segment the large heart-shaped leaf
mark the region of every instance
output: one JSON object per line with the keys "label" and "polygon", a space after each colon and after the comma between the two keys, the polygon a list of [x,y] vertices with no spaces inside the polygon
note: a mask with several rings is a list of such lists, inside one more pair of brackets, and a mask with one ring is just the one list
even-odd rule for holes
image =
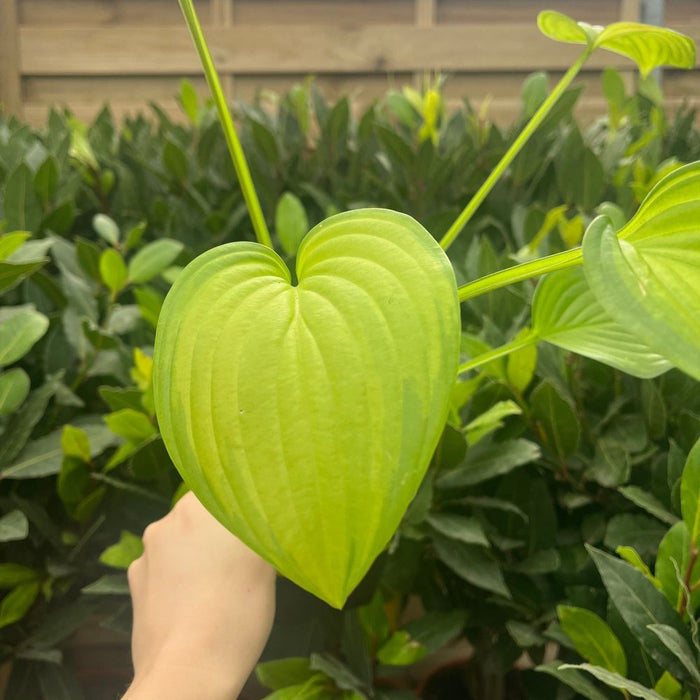
{"label": "large heart-shaped leaf", "polygon": [[644,201],[635,217],[616,235],[610,226],[591,225],[585,235],[582,248],[585,274],[590,287],[607,312],[644,343],[690,375],[700,379],[700,162],[688,165],[673,172],[658,184]]}
{"label": "large heart-shaped leaf", "polygon": [[[533,332],[536,337],[565,349],[602,362],[635,376],[645,378],[655,377],[669,369],[671,365],[666,359],[640,341],[638,337],[616,321],[606,312],[589,287],[581,267],[556,272],[547,276],[538,284],[533,301]],[[598,218],[595,225],[604,227],[608,225],[606,219]]]}
{"label": "large heart-shaped leaf", "polygon": [[688,37],[669,29],[635,22],[624,22],[614,23],[605,27],[593,26],[583,22],[578,22],[567,16],[554,11],[543,11],[538,17],[538,25],[543,34],[557,41],[587,45],[591,51],[600,47],[628,57],[637,63],[641,73],[645,76],[654,68],[665,65],[687,69],[694,68],[696,55],[694,42]]}
{"label": "large heart-shaped leaf", "polygon": [[157,331],[154,364],[154,387],[157,413],[164,441],[182,476],[206,507],[229,529],[278,568],[279,572],[339,608],[391,537],[419,485],[444,424],[458,362],[460,319],[454,275],[449,261],[429,233],[408,216],[384,210],[359,210],[333,216],[308,233],[298,252],[296,286],[283,262],[273,251],[256,243],[238,242],[216,248],[200,256],[182,272],[164,303]]}

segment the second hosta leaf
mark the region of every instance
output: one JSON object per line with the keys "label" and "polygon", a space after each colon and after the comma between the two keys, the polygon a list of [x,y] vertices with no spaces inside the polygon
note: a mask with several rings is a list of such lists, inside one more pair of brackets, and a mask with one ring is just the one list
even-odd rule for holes
{"label": "second hosta leaf", "polygon": [[[647,346],[606,312],[589,287],[583,272],[579,267],[556,272],[547,276],[538,284],[533,301],[533,334],[538,338],[568,350],[594,359],[641,378],[655,377],[669,369],[671,365],[665,358]],[[598,219],[597,225],[606,225],[605,219]]]}
{"label": "second hosta leaf", "polygon": [[651,191],[632,220],[616,236],[611,226],[592,224],[584,236],[583,249],[584,270],[590,287],[609,315],[635,335],[644,343],[691,376],[700,379],[700,354],[697,350],[700,338],[700,162],[682,167],[665,178]]}
{"label": "second hosta leaf", "polygon": [[199,499],[222,523],[292,580],[339,608],[391,537],[421,481],[444,424],[458,360],[460,321],[455,279],[449,261],[429,233],[408,216],[384,210],[359,210],[332,217],[314,228],[304,239],[297,257],[298,285],[292,284],[289,270],[273,251],[255,243],[237,242],[204,253],[183,271],[164,304],[157,331],[154,364],[155,402],[162,435],[175,464]]}

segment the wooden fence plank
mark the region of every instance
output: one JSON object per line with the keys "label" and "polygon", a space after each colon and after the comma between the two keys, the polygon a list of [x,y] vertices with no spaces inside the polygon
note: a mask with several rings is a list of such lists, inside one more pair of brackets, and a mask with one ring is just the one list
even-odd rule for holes
{"label": "wooden fence plank", "polygon": [[[488,24],[422,27],[392,26],[388,25],[351,28],[326,26],[309,42],[307,29],[292,26],[212,27],[206,33],[216,63],[222,71],[252,74],[302,72],[358,73],[434,70],[451,71],[497,71],[522,69],[525,64],[531,69],[554,70],[567,68],[581,50],[577,47],[559,44],[545,39],[535,27],[492,25]],[[198,72],[199,63],[190,38],[184,28],[52,28],[27,26],[20,29],[20,54],[24,75],[48,75],[173,74]],[[602,56],[600,51],[588,62],[589,69],[605,66],[630,68],[629,61],[614,54]]]}
{"label": "wooden fence plank", "polygon": [[21,116],[22,107],[21,92],[20,56],[18,41],[18,17],[16,0],[0,0],[0,103],[6,113]]}

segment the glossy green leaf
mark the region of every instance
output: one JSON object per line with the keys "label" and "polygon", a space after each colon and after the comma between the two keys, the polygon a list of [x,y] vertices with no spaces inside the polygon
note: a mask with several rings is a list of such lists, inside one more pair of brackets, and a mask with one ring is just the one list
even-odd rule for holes
{"label": "glossy green leaf", "polygon": [[115,412],[105,416],[105,421],[110,430],[117,435],[131,442],[138,443],[155,435],[157,431],[145,413],[127,408]]}
{"label": "glossy green leaf", "polygon": [[651,572],[648,566],[643,560],[634,548],[628,545],[620,545],[615,548],[615,553],[645,576],[658,590],[662,590],[661,584]]}
{"label": "glossy green leaf", "polygon": [[0,416],[9,414],[13,412],[21,405],[28,395],[30,387],[30,379],[24,370],[20,368],[14,368],[1,374],[0,375]]}
{"label": "glossy green leaf", "polygon": [[564,459],[574,453],[577,449],[580,435],[580,428],[578,419],[573,409],[568,401],[562,397],[557,388],[549,381],[544,381],[535,388],[530,397],[532,418],[538,422],[544,432],[546,443],[559,459]]}
{"label": "glossy green leaf", "polygon": [[539,447],[535,443],[522,439],[518,439],[490,444],[479,444],[469,450],[464,461],[456,467],[443,472],[436,481],[436,485],[442,489],[451,489],[469,486],[506,474],[518,467],[536,460],[540,455]]}
{"label": "glossy green leaf", "polygon": [[687,458],[681,479],[681,511],[683,519],[688,529],[692,543],[698,544],[700,539],[700,440],[698,440],[693,447]]}
{"label": "glossy green leaf", "polygon": [[84,462],[89,462],[91,458],[91,452],[89,439],[85,431],[72,425],[64,425],[61,436],[61,447],[64,456],[76,458]]}
{"label": "glossy green leaf", "polygon": [[489,546],[488,540],[481,524],[476,518],[444,513],[433,513],[427,517],[427,522],[433,529],[449,538],[469,544],[473,544],[485,546]]}
{"label": "glossy green leaf", "polygon": [[385,210],[355,210],[326,219],[307,235],[298,251],[296,287],[283,261],[269,249],[245,242],[226,245],[201,255],[182,272],[165,301],[158,326],[154,358],[154,386],[157,415],[166,446],[187,484],[218,519],[292,580],[339,608],[395,531],[424,474],[444,425],[458,360],[460,324],[455,282],[451,265],[431,235],[410,217]]}
{"label": "glossy green leaf", "polygon": [[0,628],[10,625],[22,619],[33,605],[40,591],[40,586],[39,582],[34,581],[20,584],[10,591],[2,600],[0,604]]}
{"label": "glossy green leaf", "polygon": [[377,659],[380,663],[391,666],[406,666],[414,663],[426,655],[426,649],[419,642],[412,640],[408,632],[404,630],[399,630],[394,632],[390,638],[377,650]]}
{"label": "glossy green leaf", "polygon": [[58,165],[56,159],[53,155],[49,155],[44,161],[38,169],[34,178],[34,189],[37,196],[45,209],[49,207],[56,193],[59,182],[59,176]]}
{"label": "glossy green leaf", "polygon": [[535,671],[542,672],[552,676],[589,700],[609,700],[608,696],[600,690],[597,686],[581,673],[573,668],[561,666],[559,661],[555,661],[535,667]]}
{"label": "glossy green leaf", "polygon": [[592,50],[596,48],[604,48],[632,59],[639,67],[641,73],[644,77],[654,68],[665,65],[689,69],[695,65],[695,45],[691,39],[679,33],[669,29],[641,23],[627,22],[614,23],[606,27],[592,26],[584,22],[577,22],[565,15],[554,11],[543,11],[538,17],[538,25],[541,31],[550,38],[559,41],[586,45]]}
{"label": "glossy green leaf", "polygon": [[134,283],[145,283],[160,274],[173,264],[183,248],[183,244],[178,241],[163,238],[146,245],[137,252],[129,262],[128,269],[129,280]]}
{"label": "glossy green leaf", "polygon": [[602,682],[611,687],[626,691],[632,696],[646,700],[664,700],[664,698],[650,688],[646,688],[639,683],[635,681],[625,678],[619,674],[600,667],[589,664],[574,665],[566,664],[559,667],[564,670],[570,669],[586,671]]}
{"label": "glossy green leaf", "polygon": [[260,683],[267,688],[272,690],[276,690],[294,685],[303,684],[313,673],[310,668],[309,659],[305,657],[293,657],[260,663],[256,666],[255,673]]}
{"label": "glossy green leaf", "polygon": [[667,700],[691,700],[690,695],[684,692],[681,684],[666,671],[665,671],[654,686],[654,690]]}
{"label": "glossy green leaf", "polygon": [[24,231],[16,231],[14,232],[0,235],[0,260],[5,260],[23,245],[23,243],[32,235],[28,232]]}
{"label": "glossy green leaf", "polygon": [[512,400],[498,402],[471,421],[464,427],[464,431],[467,441],[470,446],[474,445],[486,436],[503,426],[503,419],[509,416],[522,414],[522,409]]}
{"label": "glossy green leaf", "polygon": [[103,551],[99,558],[102,563],[115,568],[123,569],[127,569],[133,561],[142,555],[144,550],[143,543],[141,538],[127,531],[122,531],[119,542],[109,547]]}
{"label": "glossy green leaf", "polygon": [[[39,438],[28,443],[11,464],[0,470],[0,478],[24,479],[41,477],[60,473],[64,455],[62,447],[63,429],[59,428]],[[91,457],[101,454],[106,448],[115,444],[120,439],[100,421],[90,416],[73,421],[75,426],[83,430],[89,439]],[[37,404],[42,407],[42,415],[45,404]],[[32,400],[31,395],[27,405]]]}
{"label": "glossy green leaf", "polygon": [[101,254],[99,262],[99,269],[101,278],[104,283],[115,296],[126,284],[128,280],[128,274],[126,266],[120,253],[111,248],[106,250]]}
{"label": "glossy green leaf", "polygon": [[558,606],[557,611],[561,626],[564,631],[574,644],[577,651],[585,660],[592,664],[620,674],[624,676],[627,672],[627,660],[621,644],[606,622],[594,613],[586,609],[569,606]]}
{"label": "glossy green leaf", "polygon": [[24,279],[43,266],[49,259],[39,261],[11,263],[12,262],[0,262],[0,294],[1,294],[11,289]]}
{"label": "glossy green leaf", "polygon": [[15,509],[0,517],[0,542],[4,542],[22,540],[28,536],[29,530],[29,524],[26,516],[20,509]]}
{"label": "glossy green leaf", "polygon": [[533,332],[540,338],[557,346],[599,361],[638,377],[647,378],[656,376],[668,370],[672,366],[666,359],[648,347],[608,314],[591,290],[582,269],[573,268],[548,275],[538,284],[533,300]]}
{"label": "glossy green leaf", "polygon": [[35,581],[39,578],[39,572],[32,568],[22,565],[14,563],[0,563],[0,589],[8,589],[24,583]]}
{"label": "glossy green leaf", "polygon": [[23,357],[31,348],[47,331],[49,324],[48,318],[42,314],[30,308],[25,308],[0,322],[0,367],[8,365]]}
{"label": "glossy green leaf", "polygon": [[7,227],[10,231],[17,230],[25,230],[33,233],[37,233],[42,214],[41,206],[34,191],[33,173],[23,161],[8,174],[5,181],[4,200],[4,217]]}
{"label": "glossy green leaf", "polygon": [[687,638],[687,631],[683,626],[678,615],[661,592],[657,590],[651,582],[632,566],[593,547],[587,546],[589,553],[597,567],[611,600],[629,629],[638,640],[644,649],[658,663],[677,677],[685,677],[685,670],[677,660],[660,642],[657,636],[649,629],[649,625],[658,624],[665,624],[674,628],[683,638]]}
{"label": "glossy green leaf", "polygon": [[637,486],[631,485],[630,486],[620,487],[617,491],[626,498],[655,517],[671,526],[678,521],[678,517],[671,513],[666,508],[656,497]]}
{"label": "glossy green leaf", "polygon": [[700,686],[700,671],[696,656],[687,641],[673,628],[666,625],[659,624],[657,625],[650,625],[649,629],[656,634],[669,651],[680,661],[687,671],[688,675],[697,686]]}
{"label": "glossy green leaf", "polygon": [[277,203],[275,215],[275,229],[281,245],[287,255],[294,255],[308,230],[308,219],[302,202],[292,192],[285,192]]}
{"label": "glossy green leaf", "polygon": [[118,245],[120,240],[120,231],[118,226],[112,218],[102,213],[94,215],[92,223],[95,232],[105,241],[111,245],[114,246]]}
{"label": "glossy green leaf", "polygon": [[[655,575],[667,600],[676,610],[680,609],[684,595],[684,591],[680,581],[686,576],[690,560],[691,545],[689,532],[685,522],[679,522],[670,528],[659,544],[655,567]],[[700,562],[696,562],[691,573],[691,584],[700,579]],[[695,590],[691,595],[691,609],[695,610],[700,600],[700,590]]]}
{"label": "glossy green leaf", "polygon": [[600,220],[595,220],[585,234],[582,248],[585,275],[593,292],[608,313],[646,345],[695,378],[700,378],[700,354],[697,350],[700,337],[700,195],[700,162],[682,167],[664,178],[649,194],[632,220],[617,235]]}
{"label": "glossy green leaf", "polygon": [[467,614],[463,611],[454,609],[448,612],[431,612],[418,619],[404,625],[405,630],[410,634],[411,638],[420,643],[430,653],[434,652],[461,634],[467,619]]}
{"label": "glossy green leaf", "polygon": [[511,598],[510,592],[505,582],[502,571],[495,559],[481,546],[465,544],[436,534],[432,539],[437,557],[461,578],[475,586],[506,598]]}

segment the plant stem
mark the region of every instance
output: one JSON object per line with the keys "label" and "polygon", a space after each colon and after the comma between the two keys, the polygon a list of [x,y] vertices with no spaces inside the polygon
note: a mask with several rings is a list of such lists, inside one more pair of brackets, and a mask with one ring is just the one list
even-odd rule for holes
{"label": "plant stem", "polygon": [[581,247],[572,249],[500,270],[468,283],[458,288],[458,297],[461,302],[500,288],[554,271],[570,268],[581,264],[582,258]]}
{"label": "plant stem", "polygon": [[691,579],[693,570],[700,553],[695,544],[691,544],[690,556],[688,566],[685,574],[682,591],[682,596],[678,611],[680,616],[683,617],[686,612],[689,603],[689,599],[691,591]]}
{"label": "plant stem", "polygon": [[446,251],[463,229],[504,172],[548,114],[576,76],[592,52],[591,47],[587,47],[579,58],[571,67],[538,109],[468,204],[440,241],[440,246]]}
{"label": "plant stem", "polygon": [[240,144],[226,101],[220,81],[195,11],[192,0],[178,0],[184,17],[200,58],[207,82],[210,88],[233,162],[258,242],[272,248],[272,242],[244,153]]}
{"label": "plant stem", "polygon": [[540,340],[535,332],[532,331],[500,347],[487,352],[474,358],[459,366],[458,371],[458,375],[471,370],[518,350],[536,343]]}

